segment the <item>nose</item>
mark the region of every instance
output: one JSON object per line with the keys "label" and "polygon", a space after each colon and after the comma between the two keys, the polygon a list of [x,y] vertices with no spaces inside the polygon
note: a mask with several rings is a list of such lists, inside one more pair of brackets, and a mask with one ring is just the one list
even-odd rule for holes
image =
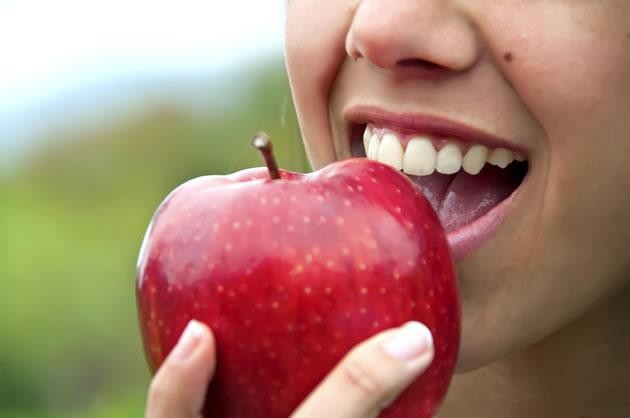
{"label": "nose", "polygon": [[364,59],[384,70],[413,69],[424,73],[463,71],[471,68],[478,59],[481,47],[479,37],[472,24],[463,13],[453,6],[453,2],[445,0],[361,0],[358,5],[346,37],[346,53],[354,59]]}

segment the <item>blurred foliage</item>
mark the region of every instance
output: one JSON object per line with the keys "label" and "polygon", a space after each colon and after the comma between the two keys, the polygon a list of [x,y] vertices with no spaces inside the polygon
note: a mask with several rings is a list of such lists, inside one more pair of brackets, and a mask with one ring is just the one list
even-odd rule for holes
{"label": "blurred foliage", "polygon": [[168,98],[148,104],[142,112],[121,115],[106,126],[83,128],[54,133],[26,162],[0,181],[0,275],[2,286],[0,299],[0,418],[58,418],[142,417],[150,376],[143,356],[136,315],[134,279],[136,257],[143,234],[153,212],[169,191],[187,179],[211,173],[225,173],[256,165],[262,165],[260,158],[249,145],[250,136],[262,128],[272,136],[281,167],[305,172],[307,163],[301,145],[284,69],[280,62],[274,61],[268,65],[257,65],[258,72],[233,74],[227,82],[232,83],[237,98],[213,97],[214,91],[206,92],[214,103],[202,112],[169,102]]}

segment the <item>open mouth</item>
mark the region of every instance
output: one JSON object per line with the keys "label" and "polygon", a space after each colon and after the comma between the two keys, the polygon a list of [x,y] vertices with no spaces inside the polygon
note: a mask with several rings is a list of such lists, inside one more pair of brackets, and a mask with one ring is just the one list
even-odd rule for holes
{"label": "open mouth", "polygon": [[492,234],[503,218],[511,200],[524,182],[528,172],[529,165],[525,154],[520,151],[490,144],[477,143],[474,139],[418,132],[383,125],[376,122],[351,124],[351,153],[353,157],[366,157],[391,166],[407,175],[421,190],[433,207],[446,231],[454,258],[461,259]]}

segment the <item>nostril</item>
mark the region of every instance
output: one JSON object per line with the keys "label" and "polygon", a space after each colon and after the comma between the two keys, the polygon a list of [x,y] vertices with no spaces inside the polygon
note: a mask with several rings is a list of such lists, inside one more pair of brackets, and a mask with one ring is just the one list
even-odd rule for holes
{"label": "nostril", "polygon": [[420,68],[426,70],[437,70],[446,69],[440,65],[430,61],[421,59],[403,59],[398,62],[398,65],[405,67],[413,67]]}

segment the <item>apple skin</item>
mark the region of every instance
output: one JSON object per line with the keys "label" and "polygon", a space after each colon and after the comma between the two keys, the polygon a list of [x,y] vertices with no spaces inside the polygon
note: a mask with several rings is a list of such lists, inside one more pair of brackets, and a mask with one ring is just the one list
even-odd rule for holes
{"label": "apple skin", "polygon": [[309,175],[280,170],[281,180],[270,180],[266,168],[248,169],[231,175],[199,177],[180,186],[168,196],[157,211],[144,239],[138,263],[137,296],[140,323],[146,354],[151,370],[155,372],[177,341],[189,320],[196,319],[208,324],[216,336],[218,368],[208,390],[204,416],[210,418],[286,418],[352,347],[377,332],[417,319],[432,331],[435,347],[434,363],[380,416],[388,418],[432,418],[448,390],[458,352],[460,333],[460,308],[454,271],[444,231],[427,200],[404,175],[385,165],[365,159],[352,159],[334,163]]}

